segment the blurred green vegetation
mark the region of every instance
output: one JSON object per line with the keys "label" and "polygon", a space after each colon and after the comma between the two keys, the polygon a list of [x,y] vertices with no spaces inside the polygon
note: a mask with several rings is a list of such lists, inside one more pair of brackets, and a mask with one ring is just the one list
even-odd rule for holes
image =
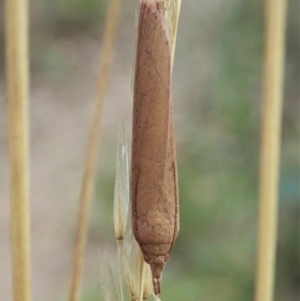
{"label": "blurred green vegetation", "polygon": [[[37,64],[43,65],[49,63],[50,52],[51,48],[47,49],[53,42],[53,40],[63,36],[72,36],[80,34],[91,35],[95,35],[99,34],[99,24],[101,24],[104,19],[106,9],[107,1],[103,0],[91,0],[87,1],[83,0],[55,0],[51,1],[41,0],[32,0],[30,3],[30,36],[35,38],[30,40],[33,45],[32,49],[35,52],[31,54],[34,64],[39,65]],[[4,24],[0,26],[0,58],[4,58]],[[4,1],[0,1],[0,24],[4,23]],[[4,66],[4,60],[0,60],[0,70],[2,70]],[[54,56],[50,58],[55,61],[55,52]]]}
{"label": "blurred green vegetation", "polygon": [[56,17],[57,21],[57,26],[60,30],[63,28],[67,28],[68,30],[72,30],[76,29],[81,31],[85,29],[89,29],[96,24],[99,24],[99,19],[102,19],[104,15],[104,1],[100,0],[91,0],[87,1],[83,0],[57,0],[53,2],[57,4]]}
{"label": "blurred green vegetation", "polygon": [[[87,1],[83,0],[56,0],[52,1],[40,0],[33,0],[31,12],[32,18],[32,28],[35,30],[46,28],[48,32],[53,32],[60,35],[67,34],[90,33],[95,27],[99,26],[99,20],[103,20],[106,5],[106,1],[100,0],[91,0]],[[39,24],[38,29],[33,25]]]}

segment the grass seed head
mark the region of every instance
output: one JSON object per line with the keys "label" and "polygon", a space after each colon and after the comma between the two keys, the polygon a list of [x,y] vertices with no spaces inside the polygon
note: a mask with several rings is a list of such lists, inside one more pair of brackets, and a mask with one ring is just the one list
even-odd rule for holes
{"label": "grass seed head", "polygon": [[125,232],[122,252],[123,254],[123,266],[125,277],[128,287],[130,291],[132,301],[138,300],[140,288],[140,279],[141,261],[140,259],[142,255],[140,248],[134,237],[132,229],[132,225],[131,210],[130,205],[129,207]]}
{"label": "grass seed head", "polygon": [[114,191],[114,223],[115,233],[116,239],[121,240],[124,238],[124,234],[128,210],[129,198],[129,178],[128,155],[128,149],[125,132],[124,122],[119,126],[118,136],[116,166],[116,175]]}
{"label": "grass seed head", "polygon": [[100,275],[100,282],[104,299],[106,301],[120,301],[121,299],[120,294],[120,290],[118,284],[118,282],[113,272],[107,255],[105,251],[104,254],[99,255]]}

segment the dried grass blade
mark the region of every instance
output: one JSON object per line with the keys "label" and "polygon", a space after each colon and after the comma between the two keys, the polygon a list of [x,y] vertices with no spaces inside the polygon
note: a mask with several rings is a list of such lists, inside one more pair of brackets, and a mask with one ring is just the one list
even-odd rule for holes
{"label": "dried grass blade", "polygon": [[129,207],[126,226],[124,239],[122,251],[123,255],[123,259],[122,260],[125,278],[128,287],[130,292],[132,301],[137,301],[139,297],[140,285],[141,257],[142,256],[139,245],[137,243],[133,235],[132,227],[131,208],[130,204]]}
{"label": "dried grass blade", "polygon": [[121,0],[111,0],[107,16],[103,40],[98,83],[94,115],[88,139],[85,168],[80,199],[78,223],[76,232],[77,234],[73,263],[71,279],[70,295],[69,300],[71,301],[75,301],[79,300],[82,273],[86,241],[89,217],[94,185],[99,139],[99,130],[101,122],[103,106],[107,93],[113,54],[113,50],[120,13]]}
{"label": "dried grass blade", "polygon": [[106,251],[103,256],[101,256],[99,261],[100,267],[100,282],[104,299],[106,301],[121,301],[120,293],[118,285],[118,282],[113,272],[107,256]]}
{"label": "dried grass blade", "polygon": [[181,7],[181,0],[165,0],[166,12],[168,25],[170,34],[171,44],[171,57],[172,67],[173,65],[174,57],[176,45],[177,34],[178,24]]}
{"label": "dried grass blade", "polygon": [[128,154],[128,148],[126,139],[124,121],[119,127],[118,136],[117,150],[116,167],[116,177],[114,191],[114,219],[115,235],[117,240],[118,254],[119,277],[119,281],[121,293],[121,299],[124,300],[123,292],[122,271],[122,252],[123,242],[126,224],[128,211],[129,201],[129,177]]}
{"label": "dried grass blade", "polygon": [[128,148],[126,140],[124,121],[119,127],[118,135],[116,169],[116,177],[114,191],[114,219],[115,235],[117,240],[123,240],[124,236],[125,229],[127,217],[129,202],[129,175],[128,152]]}

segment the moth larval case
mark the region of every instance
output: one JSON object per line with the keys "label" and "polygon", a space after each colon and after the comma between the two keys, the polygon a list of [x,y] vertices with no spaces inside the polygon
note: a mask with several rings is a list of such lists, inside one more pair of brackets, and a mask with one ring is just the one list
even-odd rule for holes
{"label": "moth larval case", "polygon": [[177,176],[176,157],[174,138],[174,131],[171,100],[171,55],[169,35],[163,1],[143,0],[141,6],[139,20],[134,90],[132,159],[131,174],[132,218],[134,235],[141,248],[146,262],[151,265],[154,289],[156,294],[160,293],[161,273],[168,259],[179,229]]}

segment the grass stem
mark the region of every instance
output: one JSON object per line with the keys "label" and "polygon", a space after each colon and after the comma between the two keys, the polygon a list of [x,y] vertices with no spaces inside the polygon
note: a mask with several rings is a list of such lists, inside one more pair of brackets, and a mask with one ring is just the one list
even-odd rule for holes
{"label": "grass stem", "polygon": [[141,259],[140,272],[140,279],[139,296],[139,301],[143,301],[144,293],[145,277],[145,270],[146,264],[143,257],[142,253],[141,252],[141,257],[140,261]]}
{"label": "grass stem", "polygon": [[276,247],[278,196],[279,168],[280,168],[280,146],[282,105],[283,91],[284,67],[285,39],[286,15],[286,0],[266,0],[266,23],[264,83],[262,126],[261,156],[260,167],[260,200],[258,234],[258,251],[255,301],[273,301]]}
{"label": "grass stem", "polygon": [[123,285],[122,276],[122,253],[123,239],[121,240],[117,240],[118,252],[118,260],[119,282],[120,291],[121,301],[124,301]]}
{"label": "grass stem", "polygon": [[6,65],[9,119],[9,143],[10,165],[10,190],[11,212],[11,232],[12,264],[13,286],[13,297],[15,301],[27,301],[31,300],[31,290],[30,253],[30,222],[29,199],[29,139],[28,102],[29,78],[28,55],[28,4],[26,0],[7,0],[5,9],[6,41]]}
{"label": "grass stem", "polygon": [[111,68],[113,56],[113,51],[119,18],[121,5],[121,0],[111,0],[109,4],[109,9],[107,14],[102,47],[99,76],[96,95],[96,100],[94,114],[89,134],[84,174],[81,191],[79,209],[76,244],[75,246],[71,280],[70,296],[69,301],[78,301],[80,294],[80,284],[82,275],[85,249],[86,245],[89,218],[92,201],[97,163],[97,157],[99,142],[99,131],[101,123],[104,101],[106,97],[108,89]]}

